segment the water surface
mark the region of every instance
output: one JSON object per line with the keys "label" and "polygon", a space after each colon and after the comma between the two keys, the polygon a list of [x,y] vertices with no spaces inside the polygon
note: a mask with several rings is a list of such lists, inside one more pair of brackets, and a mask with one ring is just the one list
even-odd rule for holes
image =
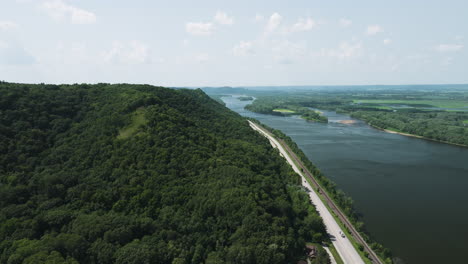
{"label": "water surface", "polygon": [[468,149],[384,132],[370,127],[360,120],[348,126],[337,121],[352,119],[348,116],[324,111],[329,120],[328,124],[307,122],[299,117],[283,117],[253,113],[243,109],[245,105],[252,102],[239,101],[234,97],[223,97],[226,106],[242,115],[252,117],[271,127],[282,131],[293,139],[312,162],[318,166],[326,176],[333,180],[339,187],[354,199],[356,208],[361,214],[369,232],[375,239],[392,250],[393,254],[407,263],[468,263],[466,255],[468,250]]}

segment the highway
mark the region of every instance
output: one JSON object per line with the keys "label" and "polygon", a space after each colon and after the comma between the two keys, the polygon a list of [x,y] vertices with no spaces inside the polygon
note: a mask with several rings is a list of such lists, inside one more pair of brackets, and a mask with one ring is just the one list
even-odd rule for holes
{"label": "highway", "polygon": [[[331,213],[320,198],[316,192],[317,188],[322,193],[329,206],[340,219],[348,228],[352,234],[359,243],[363,244],[364,248],[369,254],[373,263],[383,264],[380,260],[370,248],[360,235],[354,228],[349,221],[315,180],[310,172],[305,167],[293,151],[281,140],[277,140],[273,135],[263,128],[249,120],[249,123],[252,128],[268,138],[273,147],[277,148],[281,154],[293,168],[295,172],[301,176],[302,185],[309,190],[308,195],[322,218],[333,244],[344,263],[356,264],[365,263],[357,251],[353,246],[347,236],[343,237],[341,235],[342,230]],[[306,177],[310,179],[314,186],[311,186],[306,179]],[[300,170],[296,164],[298,164],[301,169]]]}

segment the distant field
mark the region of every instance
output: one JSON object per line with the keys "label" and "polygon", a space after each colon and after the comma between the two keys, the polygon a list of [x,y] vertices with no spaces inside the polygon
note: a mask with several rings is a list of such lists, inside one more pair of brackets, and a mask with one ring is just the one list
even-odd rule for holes
{"label": "distant field", "polygon": [[354,103],[368,103],[389,105],[393,104],[398,105],[407,105],[411,106],[416,105],[425,105],[442,108],[459,108],[468,107],[468,102],[463,101],[441,100],[374,100],[370,99],[372,100],[353,100]]}
{"label": "distant field", "polygon": [[287,109],[274,109],[273,112],[288,113],[295,113],[295,111]]}
{"label": "distant field", "polygon": [[378,106],[363,106],[365,107],[377,109],[387,110],[391,110],[394,108],[387,106],[382,106],[376,105]]}

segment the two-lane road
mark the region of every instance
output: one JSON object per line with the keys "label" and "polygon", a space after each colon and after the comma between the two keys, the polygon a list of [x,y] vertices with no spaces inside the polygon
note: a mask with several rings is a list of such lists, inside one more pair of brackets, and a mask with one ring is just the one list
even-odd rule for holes
{"label": "two-lane road", "polygon": [[296,173],[297,173],[301,176],[303,185],[311,191],[308,193],[310,198],[323,220],[334,246],[338,252],[344,263],[357,264],[364,263],[364,262],[347,237],[342,237],[341,234],[342,230],[323,202],[306,179],[302,171],[297,167],[290,154],[273,136],[258,125],[250,121],[249,122],[250,126],[255,130],[259,132],[270,140],[270,143],[279,150],[282,155],[292,167]]}

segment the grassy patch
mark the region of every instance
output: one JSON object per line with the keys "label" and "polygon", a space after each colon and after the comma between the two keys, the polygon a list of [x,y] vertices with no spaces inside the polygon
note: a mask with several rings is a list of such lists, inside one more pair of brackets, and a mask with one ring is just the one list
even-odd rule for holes
{"label": "grassy patch", "polygon": [[305,244],[307,245],[311,245],[322,248],[325,246],[329,249],[331,253],[337,264],[344,264],[344,263],[339,254],[334,246],[331,242],[324,242],[324,244],[322,244],[309,242]]}
{"label": "grassy patch", "polygon": [[337,251],[335,247],[334,247],[332,243],[331,242],[328,248],[330,249],[330,250],[337,264],[344,264],[344,263]]}
{"label": "grassy patch", "polygon": [[287,109],[276,109],[272,110],[274,112],[287,113],[291,114],[296,112],[295,111]]}
{"label": "grassy patch", "polygon": [[119,131],[119,135],[116,137],[119,139],[125,139],[133,135],[141,125],[143,125],[147,123],[147,121],[144,115],[145,110],[143,109],[145,108],[139,108],[133,113],[132,114],[131,120],[131,124],[125,127]]}
{"label": "grassy patch", "polygon": [[463,122],[464,124],[468,124],[468,120],[464,120]]}

